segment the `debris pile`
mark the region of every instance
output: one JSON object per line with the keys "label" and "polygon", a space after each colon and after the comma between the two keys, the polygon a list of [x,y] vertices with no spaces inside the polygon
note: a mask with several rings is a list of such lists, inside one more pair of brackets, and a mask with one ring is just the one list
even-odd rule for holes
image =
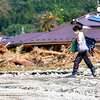
{"label": "debris pile", "polygon": [[30,55],[32,55],[31,59],[32,61],[33,62],[34,62],[36,66],[49,66],[53,65],[57,63],[66,57],[66,53],[60,52],[52,51],[41,49],[34,47],[32,51],[31,50]]}
{"label": "debris pile", "polygon": [[7,52],[8,50],[5,45],[1,44],[0,45],[0,54],[3,54]]}
{"label": "debris pile", "polygon": [[[46,49],[34,47],[32,51],[28,53],[24,53],[22,54],[20,53],[23,47],[24,46],[20,46],[19,48],[17,47],[16,53],[12,53],[7,50],[6,46],[5,46],[1,44],[0,47],[0,52],[2,52],[0,56],[1,56],[0,61],[0,67],[15,67],[16,65],[31,66],[41,66],[45,67],[46,65],[46,67],[53,66],[58,66],[56,67],[63,66],[73,66],[73,61],[74,63],[75,57],[76,57],[78,52],[74,53],[71,52],[71,45],[69,45],[66,49],[64,45],[62,45],[61,50],[59,52],[57,51],[46,50]],[[99,63],[100,61],[100,51],[96,48],[95,48],[93,53],[94,57],[92,57],[88,52],[88,55],[91,61],[95,64],[95,63]],[[84,61],[82,61],[81,64],[84,65],[85,65]]]}

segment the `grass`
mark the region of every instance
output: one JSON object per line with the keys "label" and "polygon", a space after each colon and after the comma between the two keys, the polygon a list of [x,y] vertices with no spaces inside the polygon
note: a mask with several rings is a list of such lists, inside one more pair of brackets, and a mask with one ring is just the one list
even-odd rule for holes
{"label": "grass", "polygon": [[0,72],[5,71],[26,71],[39,70],[45,71],[46,70],[54,70],[58,68],[59,67],[37,67],[31,66],[33,67],[23,67],[25,68],[17,67],[11,68],[7,67],[3,68],[0,68]]}
{"label": "grass", "polygon": [[[30,67],[23,67],[25,68],[18,67],[14,67],[12,68],[8,67],[0,68],[0,72],[7,71],[27,71],[40,70],[44,71],[47,70],[56,70],[57,68],[64,69],[72,69],[74,67],[72,66],[66,66],[68,67],[64,66],[54,67],[53,66],[47,67],[36,67],[32,66]],[[79,66],[79,68],[84,67],[85,68],[89,68],[85,65],[83,66]],[[100,66],[95,66],[96,70],[98,68],[100,68]]]}

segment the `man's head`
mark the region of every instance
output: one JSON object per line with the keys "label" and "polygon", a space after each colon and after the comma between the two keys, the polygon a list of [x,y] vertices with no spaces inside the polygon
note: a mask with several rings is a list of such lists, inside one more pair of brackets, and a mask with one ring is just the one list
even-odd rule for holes
{"label": "man's head", "polygon": [[77,34],[79,33],[82,28],[83,27],[80,27],[76,25],[76,26],[73,27],[74,33]]}

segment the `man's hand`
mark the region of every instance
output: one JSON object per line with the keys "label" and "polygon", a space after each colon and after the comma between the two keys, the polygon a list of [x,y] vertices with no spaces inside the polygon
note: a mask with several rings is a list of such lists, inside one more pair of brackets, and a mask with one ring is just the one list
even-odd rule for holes
{"label": "man's hand", "polygon": [[81,43],[80,39],[78,42],[79,46]]}

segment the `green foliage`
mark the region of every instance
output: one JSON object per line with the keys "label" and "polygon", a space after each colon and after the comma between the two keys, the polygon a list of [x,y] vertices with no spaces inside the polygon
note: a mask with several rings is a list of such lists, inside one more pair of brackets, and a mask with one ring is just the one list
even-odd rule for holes
{"label": "green foliage", "polygon": [[56,24],[56,19],[52,13],[51,12],[47,12],[46,10],[46,14],[44,14],[41,16],[38,15],[39,19],[40,19],[40,23],[38,24],[40,24],[38,32],[39,31],[48,31],[49,29],[54,27],[54,24]]}
{"label": "green foliage", "polygon": [[13,24],[11,25],[7,28],[3,28],[2,34],[3,33],[5,35],[9,36],[9,35],[13,36],[21,34],[22,28],[23,26],[26,34],[27,33],[32,32],[30,31],[33,27],[33,25],[29,24],[24,25],[18,24]]}
{"label": "green foliage", "polygon": [[24,27],[29,25],[30,29],[26,28],[25,27],[26,31],[31,32],[38,31],[39,29],[40,26],[41,28],[40,19],[38,17],[39,14],[41,16],[47,12],[45,11],[51,12],[54,16],[56,19],[56,24],[59,25],[63,24],[67,22],[70,22],[73,18],[77,18],[83,15],[91,12],[95,12],[96,11],[96,7],[97,5],[95,0],[7,0],[8,3],[11,7],[11,9],[7,15],[7,16],[0,14],[0,32],[2,32],[2,34],[11,35],[15,36],[14,29],[16,29],[17,34],[20,34],[21,32],[21,27],[24,26]]}

